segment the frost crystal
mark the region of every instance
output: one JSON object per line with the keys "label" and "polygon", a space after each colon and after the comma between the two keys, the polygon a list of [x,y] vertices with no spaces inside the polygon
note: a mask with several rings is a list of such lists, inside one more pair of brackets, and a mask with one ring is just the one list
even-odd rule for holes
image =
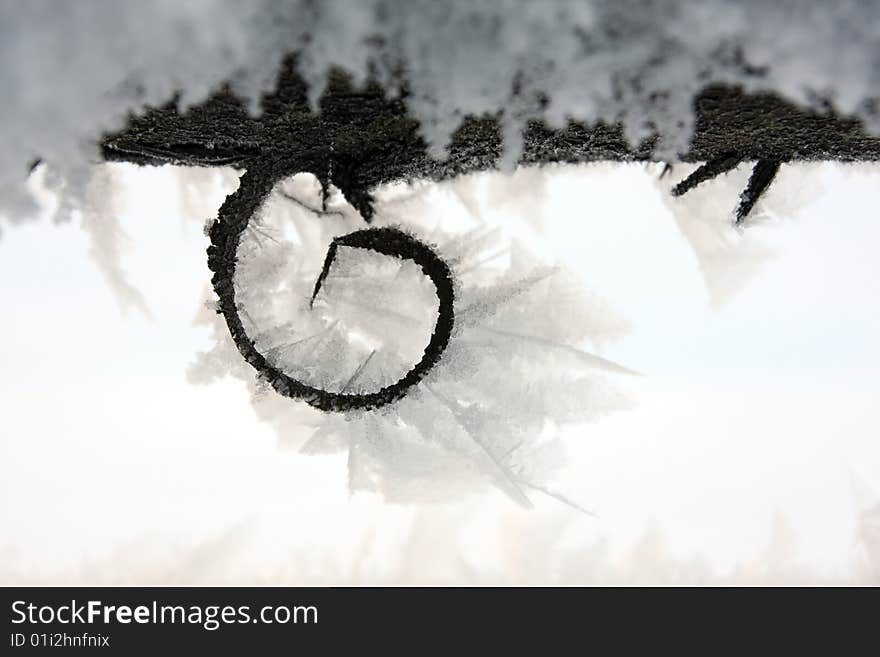
{"label": "frost crystal", "polygon": [[[440,220],[416,209],[420,203],[430,203],[430,193],[455,194],[473,184],[470,177],[426,189],[411,186],[408,198],[395,189],[378,190],[375,226],[394,226],[429,244],[449,265],[455,281],[453,336],[438,363],[401,399],[372,411],[351,411],[341,416],[308,410],[276,395],[259,398],[256,403],[273,416],[281,433],[302,444],[305,415],[319,428],[301,447],[307,452],[324,453],[348,448],[351,489],[379,490],[391,500],[435,499],[480,482],[492,482],[524,505],[535,491],[558,496],[547,483],[564,459],[552,426],[587,421],[618,406],[622,400],[605,379],[630,370],[592,353],[588,348],[619,334],[624,325],[571,274],[536,255],[526,239],[514,235],[509,227],[466,212]],[[331,393],[368,394],[400,379],[419,361],[438,319],[438,293],[414,263],[359,249],[342,249],[313,304],[309,303],[330,241],[364,225],[335,189],[325,210],[318,210],[321,189],[313,175],[299,175],[278,184],[241,236],[235,273],[236,307],[246,332],[271,366],[298,380]],[[219,320],[218,345],[193,368],[194,380],[209,380],[214,365],[229,356],[232,371],[253,383],[254,371],[242,364]]]}

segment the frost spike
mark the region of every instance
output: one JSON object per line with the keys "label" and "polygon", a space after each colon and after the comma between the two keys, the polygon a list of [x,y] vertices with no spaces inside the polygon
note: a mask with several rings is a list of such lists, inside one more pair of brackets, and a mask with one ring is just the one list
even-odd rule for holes
{"label": "frost spike", "polygon": [[741,195],[740,200],[740,204],[737,210],[735,223],[740,224],[750,212],[757,201],[767,189],[773,180],[779,169],[781,164],[780,160],[774,160],[764,159],[757,162],[754,167],[747,186]]}
{"label": "frost spike", "polygon": [[716,158],[704,163],[683,180],[676,185],[671,191],[672,196],[681,196],[700,184],[736,168],[742,160],[741,156],[735,153],[726,153]]}

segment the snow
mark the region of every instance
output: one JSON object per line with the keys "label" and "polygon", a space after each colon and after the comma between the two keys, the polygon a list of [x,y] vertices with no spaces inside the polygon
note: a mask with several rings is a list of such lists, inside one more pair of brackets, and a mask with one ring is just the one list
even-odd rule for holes
{"label": "snow", "polygon": [[[123,481],[125,459],[142,460],[139,446],[163,439],[148,467],[163,473],[178,440],[197,433],[203,439],[186,462],[207,490],[239,495],[203,466],[220,433],[245,443],[262,425],[266,453],[255,459],[251,444],[230,457],[226,473],[234,480],[245,462],[252,485],[271,473],[279,502],[267,526],[287,515],[292,471],[303,476],[324,458],[347,476],[349,491],[374,491],[395,502],[454,501],[463,508],[490,483],[520,505],[550,503],[554,511],[528,519],[498,515],[488,530],[448,534],[481,545],[496,534],[504,552],[518,541],[555,556],[532,573],[528,558],[496,568],[477,557],[474,568],[491,581],[674,581],[684,569],[695,582],[720,577],[719,571],[664,552],[663,537],[715,559],[727,548],[741,564],[757,515],[779,500],[808,531],[811,547],[825,534],[849,541],[845,530],[826,531],[845,507],[828,450],[876,472],[876,452],[866,440],[870,403],[853,392],[868,389],[850,369],[870,370],[876,314],[865,288],[876,277],[824,220],[789,277],[766,277],[758,313],[737,316],[736,298],[768,269],[793,232],[771,245],[761,231],[771,220],[782,225],[815,199],[822,180],[842,184],[843,166],[786,166],[745,233],[728,223],[747,165],[676,200],[666,192],[691,166],[676,166],[674,177],[648,182],[630,166],[612,201],[602,197],[610,169],[579,167],[520,168],[493,184],[483,173],[436,185],[418,181],[377,189],[377,225],[402,226],[439,250],[457,275],[456,334],[441,362],[413,393],[380,413],[328,415],[274,394],[239,356],[214,308],[204,271],[190,272],[186,294],[176,287],[205,244],[176,255],[163,231],[144,249],[142,270],[164,278],[162,298],[145,296],[128,278],[132,245],[117,219],[133,210],[122,188],[134,167],[98,165],[97,137],[122,124],[128,111],[168,100],[177,89],[195,103],[225,79],[253,103],[271,83],[281,56],[294,49],[316,100],[329,66],[342,66],[363,80],[369,61],[392,88],[391,70],[402,61],[412,88],[407,102],[438,157],[463,116],[503,110],[506,168],[516,160],[520,126],[529,118],[623,121],[632,140],[655,128],[663,137],[660,156],[674,159],[690,138],[693,95],[711,80],[772,89],[803,104],[822,98],[878,130],[880,119],[871,106],[880,73],[880,6],[868,3],[671,2],[282,2],[264,0],[18,2],[0,0],[0,85],[5,95],[0,162],[0,220],[77,217],[85,231],[85,247],[120,306],[151,317],[155,305],[200,303],[195,331],[210,335],[187,372],[189,382],[160,397],[145,373],[120,387],[118,375],[134,360],[148,372],[158,352],[181,367],[195,349],[175,336],[156,346],[153,333],[127,344],[105,316],[83,318],[83,289],[99,286],[67,284],[47,260],[45,280],[64,288],[39,322],[25,314],[46,292],[12,288],[21,321],[6,328],[22,343],[54,344],[58,316],[79,329],[87,354],[68,334],[65,349],[6,355],[16,367],[7,387],[66,365],[65,389],[32,384],[33,407],[15,405],[23,432],[3,444],[22,489],[42,458],[28,457],[21,444],[51,445],[52,472],[66,473],[68,451],[100,434],[95,453],[115,455],[111,466],[92,465],[96,482]],[[370,390],[398,377],[416,358],[437,312],[431,288],[415,270],[363,253],[343,253],[313,313],[305,304],[330,239],[362,224],[338,192],[320,217],[315,179],[307,175],[282,182],[242,240],[236,284],[249,331],[276,364],[324,386]],[[141,171],[139,225],[163,226],[173,192],[185,221],[210,219],[238,182],[236,170],[175,170]],[[590,511],[596,501],[612,524],[639,524],[632,558],[608,557],[601,539],[578,542],[569,562],[560,544],[567,525],[592,520],[563,506]],[[773,523],[771,549],[733,581],[823,579],[791,570],[785,517]],[[396,536],[425,542],[459,522],[480,523],[471,511],[445,512],[415,511]],[[682,238],[681,250],[654,241],[657,224],[620,191],[656,192]],[[620,368],[660,371],[640,412],[611,414],[630,403]],[[240,422],[227,428],[217,391],[233,385],[245,384],[259,425],[239,407]],[[443,553],[449,562],[440,582],[466,578],[453,547],[404,548],[393,556]],[[102,376],[93,356],[108,347],[93,336],[98,329],[114,347],[102,387],[88,388],[76,373]],[[610,362],[636,314],[651,339]],[[819,253],[838,242],[833,286],[814,265]],[[877,168],[852,167],[860,176],[854,199],[872,198]],[[340,500],[331,518],[312,522],[345,525],[360,509]],[[23,504],[17,528],[33,530],[32,514],[68,508]],[[295,468],[273,448],[275,438],[308,454]],[[285,343],[324,331],[328,339],[306,351],[287,350]],[[692,310],[704,293],[709,306],[732,308],[715,322]],[[792,380],[814,386],[798,398],[786,378],[769,376],[786,363]],[[170,523],[156,516],[150,521],[169,557]],[[46,397],[78,420],[69,442],[65,414],[45,413]],[[266,577],[328,579],[326,570],[270,573]],[[255,569],[242,559],[229,578],[252,581]],[[42,252],[35,247],[12,271],[27,274]],[[402,565],[399,573],[369,572],[369,581],[414,577]],[[669,392],[664,386],[705,375],[694,362],[715,375]],[[372,535],[370,527],[350,535],[351,554]],[[742,390],[717,379],[745,369]],[[837,401],[826,401],[828,371],[835,375]],[[662,533],[646,530],[651,512],[665,522]],[[838,207],[828,201],[812,214],[826,220]],[[873,538],[876,513],[858,509]],[[218,504],[218,526],[230,532],[227,509]],[[192,474],[181,464],[169,478],[182,483]],[[837,300],[836,316],[809,314]],[[691,508],[694,489],[703,492],[705,508]],[[791,334],[770,340],[775,321]],[[392,512],[368,496],[377,517]],[[590,458],[569,459],[572,442]],[[256,538],[258,557],[274,542]],[[341,495],[346,482],[332,480],[328,487]],[[63,399],[77,392],[82,410]],[[181,399],[199,397],[198,412]],[[437,527],[418,527],[435,513]],[[876,539],[868,558],[876,572]],[[26,177],[36,157],[45,163]]]}
{"label": "snow", "polygon": [[[880,5],[853,0],[805,5],[794,0],[772,3],[755,0],[682,3],[671,0],[635,0],[463,2],[367,0],[356,3],[344,1],[262,0],[246,3],[227,0],[116,2],[109,0],[82,0],[76,3],[0,0],[0,83],[5,99],[0,134],[4,147],[0,160],[0,213],[13,222],[36,214],[24,182],[29,166],[39,157],[49,165],[48,184],[67,189],[59,216],[64,217],[85,198],[89,163],[99,158],[94,145],[102,132],[121,125],[128,111],[167,101],[179,89],[185,102],[196,102],[226,79],[254,105],[260,91],[270,86],[282,55],[300,50],[300,67],[317,99],[329,66],[341,66],[363,80],[369,64],[393,88],[392,70],[402,63],[412,90],[408,101],[434,154],[440,155],[463,115],[502,112],[506,166],[515,161],[520,143],[519,130],[525,120],[538,115],[559,126],[567,119],[622,121],[632,140],[655,128],[663,138],[657,157],[672,159],[685,148],[693,126],[693,95],[709,82],[725,81],[774,90],[803,104],[827,99],[836,109],[862,117],[874,131],[880,126],[875,99],[880,67]],[[542,94],[550,99],[543,109],[538,101]]]}

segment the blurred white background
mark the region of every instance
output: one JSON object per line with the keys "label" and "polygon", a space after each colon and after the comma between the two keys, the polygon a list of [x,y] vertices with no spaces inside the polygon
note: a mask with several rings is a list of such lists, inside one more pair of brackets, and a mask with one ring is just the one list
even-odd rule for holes
{"label": "blurred white background", "polygon": [[[187,367],[213,343],[208,327],[193,322],[210,296],[202,226],[236,184],[236,172],[101,165],[97,174],[112,177],[125,273],[149,312],[123,311],[100,269],[112,221],[84,231],[75,223],[31,222],[5,229],[0,240],[0,487],[0,581],[7,583],[295,583],[876,582],[880,572],[880,460],[876,377],[880,364],[880,280],[877,167],[820,164],[785,166],[745,232],[729,225],[748,166],[676,200],[667,191],[692,168],[683,165],[658,182],[660,167],[633,165],[559,167],[480,176],[477,211],[528,227],[540,235],[540,249],[581,272],[586,283],[630,323],[631,333],[601,354],[642,373],[623,381],[631,406],[579,428],[566,437],[570,458],[556,488],[599,515],[590,517],[547,497],[535,497],[535,509],[523,510],[497,491],[432,505],[387,504],[376,495],[347,492],[346,456],[303,456],[256,415],[246,385],[232,377],[201,386],[187,382]],[[455,187],[427,192],[419,212],[462,211]]]}

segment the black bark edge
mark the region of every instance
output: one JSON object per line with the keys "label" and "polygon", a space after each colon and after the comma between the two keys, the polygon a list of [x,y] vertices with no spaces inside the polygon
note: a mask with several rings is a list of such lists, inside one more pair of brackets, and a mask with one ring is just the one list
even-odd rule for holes
{"label": "black bark edge", "polygon": [[415,385],[419,383],[439,361],[450,340],[454,324],[454,283],[450,268],[432,248],[398,228],[388,227],[362,229],[336,238],[330,244],[322,271],[316,283],[313,299],[330,269],[337,250],[341,246],[371,250],[380,254],[414,261],[434,285],[438,299],[438,315],[434,330],[419,362],[399,380],[374,392],[361,394],[337,393],[317,388],[297,380],[270,364],[244,329],[236,303],[234,281],[240,237],[276,182],[298,171],[289,162],[258,160],[242,176],[238,190],[226,199],[209,231],[210,245],[207,250],[209,268],[213,272],[212,285],[219,299],[218,312],[223,315],[234,343],[244,359],[282,396],[302,400],[321,411],[339,412],[375,409],[399,400]]}

